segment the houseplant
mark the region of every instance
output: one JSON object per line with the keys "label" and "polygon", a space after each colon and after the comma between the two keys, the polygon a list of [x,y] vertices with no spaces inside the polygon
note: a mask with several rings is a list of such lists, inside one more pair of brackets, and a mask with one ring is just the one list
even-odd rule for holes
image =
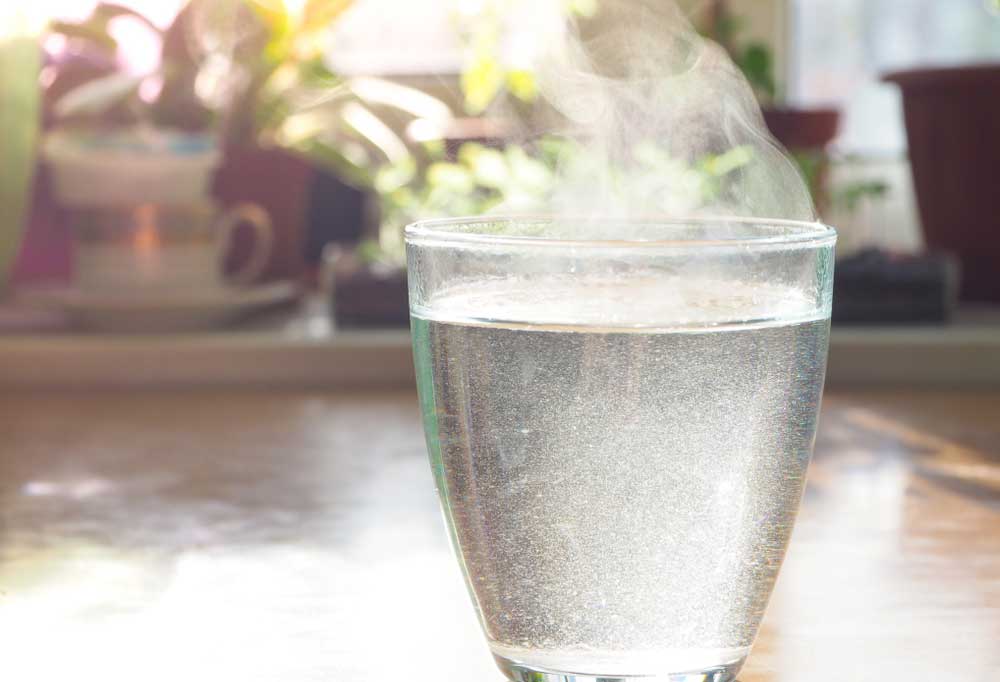
{"label": "houseplant", "polygon": [[[325,259],[333,281],[334,317],[342,325],[405,325],[408,320],[405,263],[401,232],[407,223],[423,218],[481,214],[501,203],[512,206],[541,201],[553,174],[554,160],[545,155],[543,142],[530,151],[507,140],[505,123],[481,116],[499,97],[507,98],[517,114],[530,117],[535,107],[538,92],[532,71],[521,64],[506,63],[502,56],[502,41],[508,8],[501,2],[489,1],[477,5],[474,11],[457,18],[456,32],[467,56],[457,78],[467,119],[448,121],[429,136],[419,135],[405,137],[405,153],[390,162],[373,165],[370,178],[379,200],[379,233],[351,253],[337,247],[328,251]],[[561,5],[562,18],[591,15],[596,9],[595,0],[569,0]]]}
{"label": "houseplant", "polygon": [[507,145],[502,151],[472,141],[462,144],[452,156],[441,141],[425,145],[421,152],[428,162],[425,168],[418,168],[416,158],[408,157],[396,164],[383,167],[376,175],[374,183],[381,200],[380,232],[377,240],[365,241],[353,254],[334,249],[327,255],[333,272],[334,315],[339,324],[368,325],[406,325],[408,313],[402,230],[405,225],[420,218],[483,214],[503,201],[513,208],[537,206],[551,188],[555,164],[531,156],[519,145]]}
{"label": "houseplant", "polygon": [[783,102],[780,84],[775,76],[773,50],[764,42],[742,39],[745,20],[734,13],[729,0],[711,0],[704,8],[700,23],[702,33],[719,43],[729,54],[748,80],[761,105],[763,117],[771,133],[796,158],[809,184],[818,207],[823,210],[829,202],[829,193],[826,184],[828,161],[825,150],[837,135],[841,113],[833,107],[796,107]]}
{"label": "houseplant", "polygon": [[[67,41],[63,53],[86,52],[91,70],[80,73],[80,59],[56,59],[46,95],[47,112],[55,129],[46,136],[45,153],[53,170],[56,197],[67,206],[112,205],[133,202],[180,203],[201,200],[208,192],[218,155],[207,129],[212,115],[195,93],[196,64],[188,50],[172,48],[170,37],[177,32],[176,25],[164,31],[137,12],[123,6],[101,3],[82,21],[75,23],[53,21],[48,32],[61,35]],[[126,18],[142,24],[161,39],[161,68],[154,74],[134,74],[116,68],[117,42],[109,29],[115,20]],[[155,97],[141,96],[139,91],[156,78],[162,78],[162,85]]]}
{"label": "houseplant", "polygon": [[917,69],[887,74],[884,79],[901,87],[911,167],[924,236],[928,247],[956,254],[961,262],[961,296],[964,300],[1000,302],[1000,217],[995,204],[995,172],[1000,153],[1000,65],[983,65]]}
{"label": "houseplant", "polygon": [[[211,138],[211,150],[221,149],[221,165],[215,178],[214,193],[225,203],[250,200],[267,208],[279,234],[268,276],[296,276],[301,270],[303,220],[315,168],[323,168],[362,186],[370,186],[372,169],[381,163],[396,161],[403,143],[383,119],[389,115],[405,122],[416,96],[420,116],[436,105],[434,116],[451,115],[443,105],[411,89],[374,79],[345,79],[330,70],[323,59],[323,33],[351,3],[341,0],[309,0],[293,11],[292,4],[269,0],[192,0],[185,4],[170,26],[162,32],[129,9],[103,3],[81,24],[56,24],[53,29],[100,52],[115,49],[108,28],[111,20],[123,16],[139,19],[160,34],[162,59],[157,72],[135,76],[116,71],[95,73],[94,77],[62,93],[54,108],[62,127],[114,135],[171,131]],[[144,93],[151,82],[154,95]]]}
{"label": "houseplant", "polygon": [[[544,136],[527,145],[509,143],[498,149],[471,141],[460,146],[452,159],[442,142],[423,151],[433,159],[424,172],[416,174],[412,162],[381,169],[376,179],[383,207],[381,240],[365,243],[353,254],[331,253],[334,276],[335,318],[341,323],[352,324],[403,325],[408,318],[402,227],[417,218],[487,214],[500,206],[507,213],[537,213],[552,205],[563,181],[585,187],[592,179],[593,166],[607,162],[605,158],[591,156],[585,146],[565,138]],[[724,153],[705,156],[692,164],[683,163],[649,141],[638,141],[630,151],[636,162],[629,170],[633,175],[618,178],[625,185],[636,186],[654,179],[665,212],[695,210],[718,199],[724,178],[752,161],[752,150],[738,146]],[[365,303],[365,299],[377,295],[378,300]]]}

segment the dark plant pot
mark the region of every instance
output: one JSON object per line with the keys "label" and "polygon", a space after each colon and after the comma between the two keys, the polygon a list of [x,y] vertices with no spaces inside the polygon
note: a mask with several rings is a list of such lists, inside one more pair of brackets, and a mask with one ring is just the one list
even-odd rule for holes
{"label": "dark plant pot", "polygon": [[834,324],[870,325],[943,323],[948,321],[956,307],[957,295],[957,264],[952,257],[939,254],[911,255],[894,253],[871,247],[837,260],[834,288],[832,319]]}
{"label": "dark plant pot", "polygon": [[347,327],[406,327],[409,323],[409,311],[406,273],[404,269],[360,264],[353,256],[345,255],[336,259],[333,274],[333,285],[332,308],[333,317],[338,326]]}
{"label": "dark plant pot", "polygon": [[[214,194],[226,207],[241,202],[256,203],[265,209],[271,217],[275,235],[274,247],[270,261],[262,276],[262,280],[295,279],[303,273],[304,265],[305,221],[315,172],[313,167],[302,158],[279,148],[261,148],[249,146],[232,146],[225,149],[223,160],[215,179]],[[234,267],[251,252],[251,235],[245,234],[238,238],[227,266]]]}
{"label": "dark plant pot", "polygon": [[313,269],[320,264],[325,247],[332,243],[346,247],[358,244],[364,234],[375,234],[377,229],[377,196],[349,185],[331,172],[317,167],[310,195],[306,220],[307,228],[304,254],[308,268]]}
{"label": "dark plant pot", "polygon": [[1000,213],[997,209],[996,169],[1000,158],[1000,65],[909,70],[887,74],[884,79],[901,87],[912,172],[926,245],[933,250],[943,250],[956,254],[961,262],[961,299],[973,301],[1000,301]]}
{"label": "dark plant pot", "polygon": [[766,123],[771,133],[782,145],[799,158],[800,163],[809,165],[814,169],[808,178],[810,184],[809,188],[817,207],[821,213],[829,207],[829,191],[828,187],[829,163],[825,150],[836,136],[839,128],[840,113],[837,109],[825,108],[765,108],[762,112]]}
{"label": "dark plant pot", "polygon": [[768,107],[763,110],[764,120],[772,134],[781,144],[790,150],[824,150],[836,136],[839,128],[840,113],[837,109],[827,108],[810,108]]}

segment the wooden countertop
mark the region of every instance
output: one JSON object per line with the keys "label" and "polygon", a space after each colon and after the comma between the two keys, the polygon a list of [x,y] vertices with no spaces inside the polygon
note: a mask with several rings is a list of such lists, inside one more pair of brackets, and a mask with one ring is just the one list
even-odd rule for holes
{"label": "wooden countertop", "polygon": [[[269,392],[5,393],[0,401],[0,679],[39,682],[91,679],[117,681],[383,681],[498,680],[447,544],[426,459],[414,396],[404,391],[380,393]],[[1000,671],[1000,393],[856,392],[828,394],[802,513],[762,631],[741,679],[745,682],[987,680]]]}

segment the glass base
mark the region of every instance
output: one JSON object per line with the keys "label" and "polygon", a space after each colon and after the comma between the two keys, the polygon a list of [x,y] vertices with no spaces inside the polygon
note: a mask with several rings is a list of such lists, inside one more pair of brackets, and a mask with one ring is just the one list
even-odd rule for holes
{"label": "glass base", "polygon": [[494,658],[501,671],[513,682],[735,682],[745,659],[699,671],[675,672],[650,675],[625,675],[581,673],[544,669],[519,663],[494,653]]}

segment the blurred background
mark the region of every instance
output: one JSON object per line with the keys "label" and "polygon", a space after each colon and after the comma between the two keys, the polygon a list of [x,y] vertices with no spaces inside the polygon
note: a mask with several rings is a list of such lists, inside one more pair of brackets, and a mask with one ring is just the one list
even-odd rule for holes
{"label": "blurred background", "polygon": [[[0,146],[0,385],[410,384],[402,228],[413,219],[538,207],[551,191],[555,162],[567,153],[557,140],[523,132],[557,127],[532,67],[553,37],[573,26],[585,35],[602,24],[602,0],[444,0],[421,3],[384,0],[129,0],[118,3],[47,0],[1,11],[0,112],[6,131]],[[681,4],[698,31],[722,44],[752,85],[772,134],[794,155],[822,218],[840,231],[830,383],[997,384],[1000,371],[1000,215],[993,209],[992,176],[1000,151],[1000,7],[992,0],[689,0]]]}
{"label": "blurred background", "polygon": [[[561,126],[533,65],[562,32],[599,33],[610,0],[34,0],[0,3],[0,654],[0,680],[347,680],[499,680],[443,532],[414,386],[401,229],[413,219],[545,206],[559,162],[575,150],[543,132]],[[1000,0],[683,0],[684,10],[700,33],[722,44],[750,82],[770,131],[794,156],[822,219],[839,230],[830,353],[816,451],[790,551],[742,682],[991,679],[1000,668],[1000,221],[995,198],[1000,146]],[[747,160],[725,153],[681,163],[654,157],[652,170],[712,188]],[[550,501],[574,505],[554,481]]]}

